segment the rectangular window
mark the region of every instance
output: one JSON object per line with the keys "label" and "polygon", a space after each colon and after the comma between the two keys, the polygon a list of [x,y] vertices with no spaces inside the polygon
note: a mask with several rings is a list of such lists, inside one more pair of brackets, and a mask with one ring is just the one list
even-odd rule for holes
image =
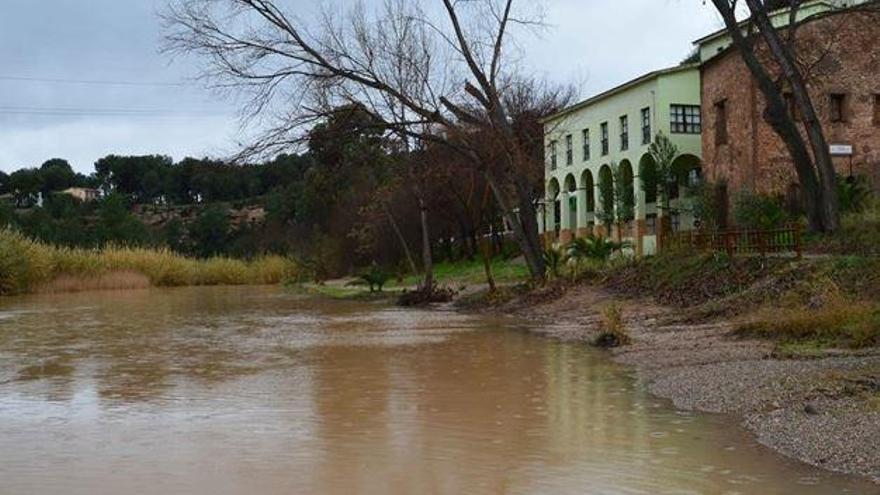
{"label": "rectangular window", "polygon": [[609,134],[608,123],[606,122],[601,124],[600,123],[601,141],[601,147],[602,155],[604,156],[609,154]]}
{"label": "rectangular window", "polygon": [[720,145],[727,144],[728,140],[728,134],[727,123],[728,121],[727,108],[726,104],[728,100],[722,100],[715,103],[715,144]]}
{"label": "rectangular window", "polygon": [[841,123],[846,121],[846,95],[842,94],[829,94],[830,112],[830,120],[834,123]]}
{"label": "rectangular window", "polygon": [[701,134],[701,121],[700,106],[696,105],[679,105],[673,104],[670,109],[671,125],[671,132],[681,134]]}
{"label": "rectangular window", "polygon": [[571,133],[565,137],[566,153],[566,165],[573,165],[573,139]]}
{"label": "rectangular window", "polygon": [[671,219],[671,227],[673,232],[679,232],[681,229],[681,218],[679,212],[674,212],[670,215]]}
{"label": "rectangular window", "polygon": [[652,142],[651,121],[650,108],[645,108],[641,110],[641,118],[642,140],[642,145],[648,145]]}
{"label": "rectangular window", "polygon": [[880,126],[880,94],[875,94],[874,97],[873,120],[875,126]]}
{"label": "rectangular window", "polygon": [[591,159],[590,134],[589,129],[585,129],[582,131],[583,149],[583,161],[587,161]]}
{"label": "rectangular window", "polygon": [[555,170],[557,167],[557,143],[555,140],[550,142],[548,152],[550,160],[550,166],[551,170]]}
{"label": "rectangular window", "polygon": [[628,116],[620,116],[620,147],[621,151],[626,151],[629,147],[629,137]]}
{"label": "rectangular window", "polygon": [[646,235],[657,235],[657,214],[647,214],[646,217]]}

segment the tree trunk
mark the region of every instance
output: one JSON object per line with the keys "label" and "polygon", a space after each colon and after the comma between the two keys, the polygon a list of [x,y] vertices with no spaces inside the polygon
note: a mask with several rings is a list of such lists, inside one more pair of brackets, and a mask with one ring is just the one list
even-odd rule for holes
{"label": "tree trunk", "polygon": [[[828,144],[808,91],[806,83],[798,67],[790,47],[783,41],[778,32],[769,19],[765,8],[755,0],[745,0],[758,25],[762,35],[775,60],[779,65],[786,79],[790,83],[793,96],[801,113],[818,175],[820,187],[818,189],[821,199],[817,213],[821,214],[824,231],[833,232],[840,228],[840,220],[835,171]],[[796,43],[796,39],[791,39],[789,43]]]}
{"label": "tree trunk", "polygon": [[424,273],[422,284],[422,289],[428,292],[432,291],[434,286],[433,271],[433,264],[432,251],[429,226],[427,202],[420,196],[418,200],[420,212],[420,219],[422,234],[422,253]]}
{"label": "tree trunk", "polygon": [[490,294],[494,294],[497,290],[495,280],[492,272],[491,261],[491,255],[487,244],[487,248],[481,250],[485,274]]}
{"label": "tree trunk", "polygon": [[[803,191],[810,230],[817,232],[824,232],[831,228],[826,222],[826,197],[817,177],[813,160],[798,128],[788,110],[780,90],[771,76],[758,59],[754,49],[754,44],[746,39],[727,0],[713,0],[713,3],[723,18],[728,32],[743,61],[756,81],[767,102],[767,107],[764,117],[784,143],[791,157]],[[831,198],[833,204],[829,209],[836,210],[836,189]],[[750,9],[754,4],[753,0],[748,0]],[[759,20],[761,16],[753,16]]]}
{"label": "tree trunk", "polygon": [[403,250],[408,264],[413,275],[417,275],[419,272],[407,242],[400,229],[393,215],[386,204],[383,203],[383,208],[387,218]]}
{"label": "tree trunk", "polygon": [[539,239],[536,212],[535,208],[530,199],[525,201],[522,194],[518,194],[519,214],[515,212],[515,208],[508,199],[505,193],[499,186],[492,172],[487,172],[486,177],[498,204],[502,210],[502,215],[512,227],[513,234],[521,249],[532,279],[534,282],[543,283],[546,279],[546,269],[543,258],[543,250]]}

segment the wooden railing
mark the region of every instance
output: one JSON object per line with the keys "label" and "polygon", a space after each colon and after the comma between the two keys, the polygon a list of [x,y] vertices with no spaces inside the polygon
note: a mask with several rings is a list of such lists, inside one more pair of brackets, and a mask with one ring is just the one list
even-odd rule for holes
{"label": "wooden railing", "polygon": [[795,253],[799,259],[802,254],[802,248],[801,229],[796,226],[766,230],[736,230],[717,232],[689,231],[674,233],[668,236],[663,245],[673,248],[689,248],[707,251],[724,252],[730,255],[744,254],[761,255],[784,253]]}

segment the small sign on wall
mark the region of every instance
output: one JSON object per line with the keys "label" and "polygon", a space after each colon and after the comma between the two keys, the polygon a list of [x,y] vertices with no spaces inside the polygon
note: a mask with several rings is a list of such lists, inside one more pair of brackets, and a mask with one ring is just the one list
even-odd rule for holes
{"label": "small sign on wall", "polygon": [[853,156],[853,145],[834,144],[830,144],[830,154],[834,156]]}

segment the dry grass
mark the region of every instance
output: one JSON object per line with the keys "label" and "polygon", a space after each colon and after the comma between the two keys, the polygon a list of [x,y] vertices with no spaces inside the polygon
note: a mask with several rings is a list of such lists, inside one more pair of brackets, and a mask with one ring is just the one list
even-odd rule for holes
{"label": "dry grass", "polygon": [[623,309],[621,304],[617,303],[611,303],[601,309],[600,314],[601,318],[600,323],[600,332],[595,341],[595,345],[602,347],[617,347],[631,344],[632,340],[626,329],[623,319]]}
{"label": "dry grass", "polygon": [[880,307],[873,303],[848,301],[843,299],[836,299],[818,307],[763,308],[736,326],[735,333],[740,335],[766,338],[783,342],[810,342],[823,347],[839,347],[862,348],[880,345]]}
{"label": "dry grass", "polygon": [[298,266],[293,260],[276,256],[265,256],[250,261],[222,258],[199,260],[183,257],[166,249],[148,249],[111,246],[100,250],[76,249],[51,246],[37,242],[11,230],[0,230],[0,295],[34,292],[58,292],[70,290],[115,289],[139,288],[145,286],[230,285],[264,285],[275,284],[296,276]]}
{"label": "dry grass", "polygon": [[152,284],[147,276],[133,271],[114,271],[92,276],[78,276],[66,274],[61,275],[54,279],[35,288],[33,292],[44,294],[64,293],[109,290],[133,290],[149,288]]}

